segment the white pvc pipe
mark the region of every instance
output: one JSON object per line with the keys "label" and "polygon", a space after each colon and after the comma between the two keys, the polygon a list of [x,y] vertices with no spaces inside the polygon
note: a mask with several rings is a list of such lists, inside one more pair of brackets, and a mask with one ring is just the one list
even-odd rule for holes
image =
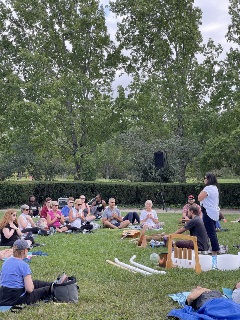
{"label": "white pvc pipe", "polygon": [[145,275],[150,275],[153,273],[148,272],[138,268],[132,266],[119,261],[116,257],[114,260],[114,261],[121,266],[122,266],[129,269]]}
{"label": "white pvc pipe", "polygon": [[161,271],[153,269],[141,264],[135,262],[134,259],[136,258],[136,254],[135,256],[134,254],[130,260],[129,259],[130,263],[139,268],[149,272],[151,273],[158,274],[166,274],[166,271]]}

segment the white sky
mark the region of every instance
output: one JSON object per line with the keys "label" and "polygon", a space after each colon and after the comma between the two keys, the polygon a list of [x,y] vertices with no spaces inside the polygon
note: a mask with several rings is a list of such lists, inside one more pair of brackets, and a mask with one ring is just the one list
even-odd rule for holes
{"label": "white sky", "polygon": [[[225,36],[228,30],[228,26],[231,22],[231,18],[228,13],[229,0],[194,0],[194,4],[202,10],[202,25],[200,26],[200,30],[202,33],[203,38],[203,42],[206,43],[210,37],[216,44],[220,43],[224,50],[224,52],[228,51],[232,44],[227,42]],[[113,41],[116,31],[116,19],[111,12],[107,12],[106,21],[108,28],[110,34]],[[113,87],[116,87],[121,84],[125,87],[130,80],[124,75],[119,78],[117,76]],[[107,5],[109,1],[107,0],[99,0],[103,5]],[[150,1],[152,0],[145,0]]]}

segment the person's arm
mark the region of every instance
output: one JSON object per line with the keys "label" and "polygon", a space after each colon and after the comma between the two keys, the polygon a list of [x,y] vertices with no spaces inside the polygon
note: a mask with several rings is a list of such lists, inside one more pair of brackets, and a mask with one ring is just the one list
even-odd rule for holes
{"label": "person's arm", "polygon": [[[26,218],[30,223],[32,228],[35,227],[35,224],[33,220],[30,216],[27,216]],[[27,222],[26,225],[27,227]]]}
{"label": "person's arm", "polygon": [[28,223],[26,220],[25,221],[21,215],[18,220],[18,223],[21,228],[24,229],[27,227]]}
{"label": "person's arm", "polygon": [[203,201],[208,195],[206,191],[202,190],[198,196],[198,201]]}
{"label": "person's arm", "polygon": [[8,228],[3,228],[3,230],[2,231],[5,237],[5,238],[10,239],[13,235],[16,229],[16,231],[18,236],[21,237],[22,235],[21,231],[20,230],[17,226],[14,226],[12,229],[12,226],[10,231]]}
{"label": "person's arm", "polygon": [[65,224],[63,223],[65,222],[64,215],[60,213],[59,212],[60,218],[58,218],[61,224]]}
{"label": "person's arm", "polygon": [[24,282],[25,290],[29,293],[31,293],[34,289],[34,285],[32,279],[31,274],[27,275],[24,277]]}
{"label": "person's arm", "polygon": [[56,217],[53,218],[53,220],[48,212],[47,214],[47,225],[50,226],[51,225],[59,219]]}
{"label": "person's arm", "polygon": [[106,203],[103,199],[102,202],[103,209],[104,211],[106,207]]}
{"label": "person's arm", "polygon": [[184,233],[187,229],[183,227],[174,232],[174,234],[180,234]]}
{"label": "person's arm", "polygon": [[87,216],[90,216],[90,207],[86,202],[86,207],[88,211],[87,214]]}
{"label": "person's arm", "polygon": [[122,216],[121,215],[120,211],[117,210],[115,214],[113,216],[118,222],[122,222],[123,220]]}
{"label": "person's arm", "polygon": [[191,292],[187,297],[188,306],[189,305],[191,305],[195,299],[196,300],[202,293],[211,291],[211,290],[206,288],[202,288],[200,289],[196,289]]}
{"label": "person's arm", "polygon": [[155,224],[157,224],[159,221],[156,213],[154,210],[154,212],[150,214],[150,217]]}
{"label": "person's arm", "polygon": [[[146,215],[145,212],[141,212],[140,219],[140,223],[144,223],[148,220],[149,216],[149,215],[146,211]],[[145,215],[145,219],[144,217]]]}

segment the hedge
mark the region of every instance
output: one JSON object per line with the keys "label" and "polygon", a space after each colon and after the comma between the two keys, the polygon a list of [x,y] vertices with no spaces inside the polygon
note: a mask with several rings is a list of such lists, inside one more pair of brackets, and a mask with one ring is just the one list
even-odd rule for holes
{"label": "hedge", "polygon": [[[50,197],[55,200],[61,197],[72,196],[77,199],[81,194],[85,195],[87,199],[92,199],[99,191],[102,195],[103,199],[107,200],[111,197],[115,197],[118,204],[124,206],[137,206],[142,207],[144,203],[147,199],[151,199],[156,207],[160,207],[163,205],[162,200],[162,195],[165,203],[165,207],[180,207],[187,201],[187,196],[191,194],[196,197],[203,188],[203,184],[196,183],[188,184],[133,183],[127,182],[84,182],[0,182],[0,208],[5,208],[14,206],[18,206],[24,203],[27,203],[30,195],[34,195],[40,204],[43,204],[45,198]],[[239,184],[235,183],[220,184],[220,206],[224,208],[236,208],[240,207],[240,192]]]}

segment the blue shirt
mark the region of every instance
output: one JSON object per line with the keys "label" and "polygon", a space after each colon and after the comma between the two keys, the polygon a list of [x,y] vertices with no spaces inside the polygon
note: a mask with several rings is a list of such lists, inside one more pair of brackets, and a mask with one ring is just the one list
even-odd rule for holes
{"label": "blue shirt", "polygon": [[22,260],[14,257],[10,257],[5,260],[2,266],[1,283],[2,286],[10,288],[23,288],[25,287],[24,282],[24,277],[30,274],[32,274],[31,270],[28,264]]}
{"label": "blue shirt", "polygon": [[66,204],[61,210],[61,212],[64,217],[68,217],[69,215],[70,209]]}

